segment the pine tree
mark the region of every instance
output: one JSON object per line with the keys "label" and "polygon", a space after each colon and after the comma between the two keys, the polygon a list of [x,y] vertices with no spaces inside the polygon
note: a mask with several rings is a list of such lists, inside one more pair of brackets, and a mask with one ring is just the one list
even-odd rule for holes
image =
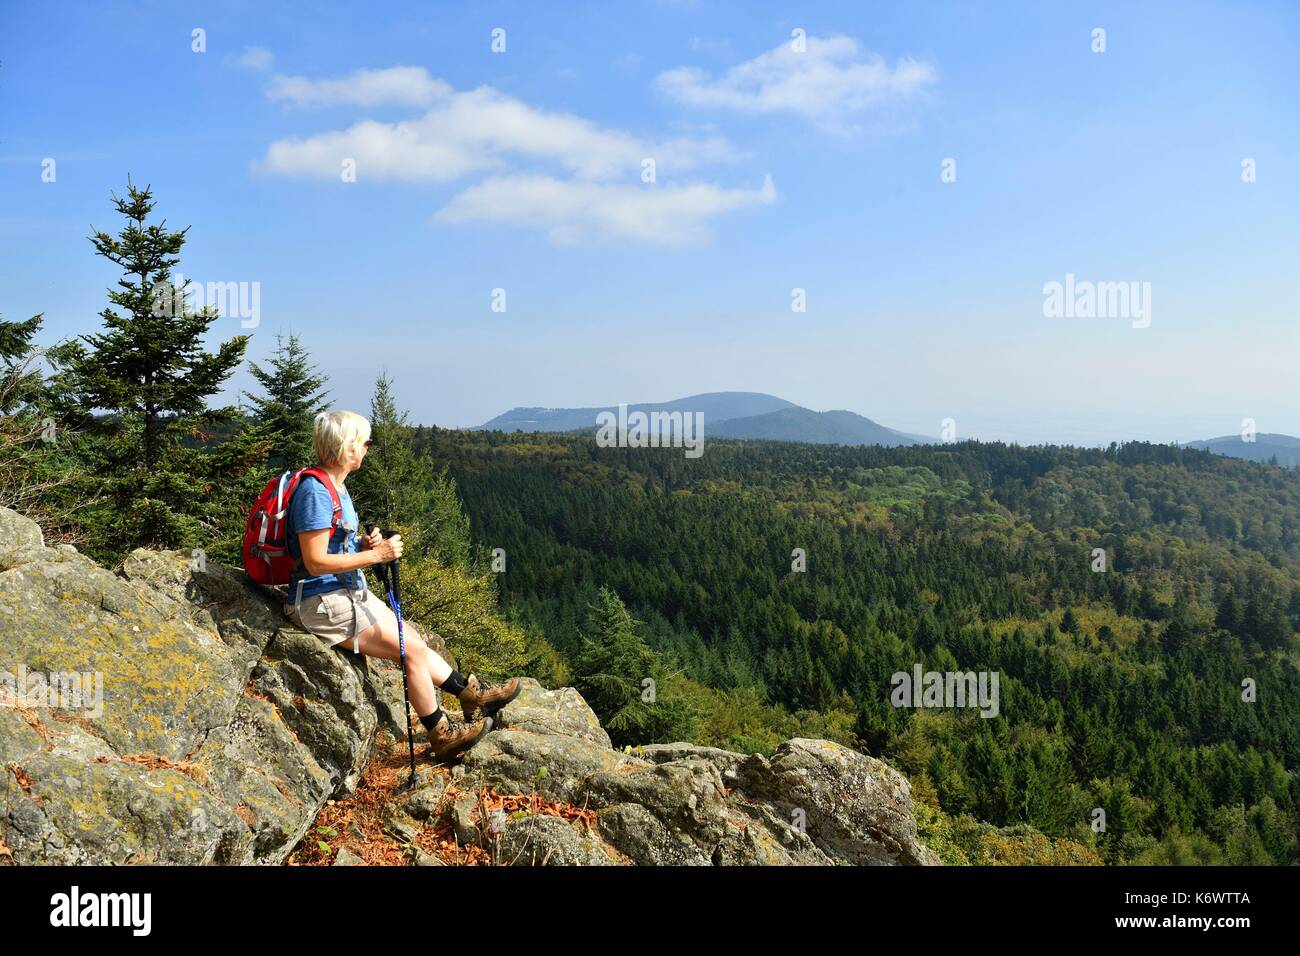
{"label": "pine tree", "polygon": [[575,685],[595,711],[616,745],[672,741],[688,736],[692,713],[687,701],[663,695],[672,676],[662,659],[636,635],[637,624],[617,594],[602,587],[595,601],[590,604],[584,632],[584,645],[573,665]]}
{"label": "pine tree", "polygon": [[113,561],[135,546],[212,547],[224,557],[237,537],[258,464],[264,459],[268,444],[259,429],[244,428],[235,407],[207,408],[207,403],[242,360],[249,336],[237,335],[209,354],[202,341],[219,317],[214,309],[191,310],[171,281],[188,229],[168,231],[165,223],[147,223],[155,205],[150,188],[139,189],[129,182],[126,198],[113,197],[114,206],[127,222],[116,237],[98,229],[90,238],[96,253],[118,266],[124,274],[108,292],[110,306],[100,313],[106,331],[67,344],[57,352],[58,382],[75,408],[77,428],[97,440],[91,474],[110,503],[87,516],[93,557]]}
{"label": "pine tree", "polygon": [[272,451],[267,466],[276,471],[314,464],[313,425],[315,415],[324,410],[327,391],[320,387],[327,381],[310,362],[307,351],[302,348],[296,335],[290,333],[286,340],[277,334],[277,347],[269,361],[269,371],[252,362],[249,370],[266,392],[264,398],[244,392],[253,407],[253,420],[261,425],[271,437]]}
{"label": "pine tree", "polygon": [[1080,629],[1079,621],[1072,608],[1067,608],[1064,613],[1060,626],[1060,630],[1064,633],[1074,636],[1078,636]]}
{"label": "pine tree", "polygon": [[54,403],[52,390],[39,365],[46,351],[33,343],[44,317],[39,315],[18,323],[0,319],[0,506],[16,509],[42,526],[48,540],[79,541],[68,529],[70,513],[77,508],[80,496],[75,489],[82,469],[78,467],[76,436],[68,431]]}
{"label": "pine tree", "polygon": [[399,411],[392,390],[392,379],[383,373],[377,381],[371,404],[370,424],[373,446],[360,470],[348,480],[359,515],[368,529],[378,523],[384,529],[407,527],[419,530],[407,543],[415,548],[414,555],[434,557],[445,564],[468,566],[470,551],[469,522],[457,495],[454,481],[444,469],[438,469],[427,453],[416,450],[407,411]]}
{"label": "pine tree", "polygon": [[1240,603],[1231,589],[1226,589],[1223,594],[1217,606],[1216,613],[1216,626],[1235,635],[1241,631],[1242,613]]}
{"label": "pine tree", "polygon": [[4,363],[0,376],[0,414],[9,415],[23,406],[29,406],[40,400],[42,389],[42,378],[38,369],[32,367],[39,353],[32,341],[43,320],[42,314],[21,322],[11,322],[0,319],[0,362]]}
{"label": "pine tree", "polygon": [[1161,636],[1162,647],[1166,654],[1175,654],[1188,645],[1194,637],[1194,633],[1188,621],[1188,603],[1181,593],[1176,599],[1170,613],[1170,618]]}
{"label": "pine tree", "polygon": [[1274,608],[1264,613],[1257,638],[1262,648],[1269,650],[1282,650],[1291,642],[1292,631],[1289,619],[1282,608]]}

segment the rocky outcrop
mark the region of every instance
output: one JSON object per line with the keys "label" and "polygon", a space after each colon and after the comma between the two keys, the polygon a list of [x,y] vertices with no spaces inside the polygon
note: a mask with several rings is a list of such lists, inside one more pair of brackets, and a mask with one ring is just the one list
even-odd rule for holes
{"label": "rocky outcrop", "polygon": [[[681,743],[616,750],[579,694],[571,688],[550,691],[527,679],[520,697],[500,714],[499,726],[444,778],[425,781],[392,809],[396,823],[416,824],[449,813],[459,839],[487,847],[497,861],[511,864],[628,863],[643,865],[938,864],[938,859],[918,838],[907,780],[883,763],[827,740],[792,739],[781,744],[770,758]],[[528,794],[590,812],[573,819],[522,812],[495,818],[475,813],[476,793],[486,788],[496,793]],[[454,800],[443,799],[450,787],[458,792]]]}
{"label": "rocky outcrop", "polygon": [[[135,551],[115,574],[67,546],[45,548],[34,523],[0,508],[0,694],[15,688],[21,696],[0,709],[0,837],[16,863],[115,864],[132,862],[202,864],[282,863],[327,799],[349,793],[373,752],[378,726],[400,734],[400,674],[382,678],[316,639],[287,623],[274,603],[248,588],[242,573],[177,552]],[[65,695],[69,677],[80,687],[81,700]],[[64,678],[60,697],[46,691],[52,679]]]}
{"label": "rocky outcrop", "polygon": [[[123,864],[282,864],[328,800],[345,798],[356,787],[381,738],[400,739],[405,732],[400,673],[394,665],[334,650],[288,623],[275,603],[249,587],[243,573],[178,552],[134,551],[115,573],[66,546],[46,547],[34,522],[0,508],[0,695],[17,690],[0,708],[0,863]],[[499,715],[498,727],[450,773],[423,768],[416,787],[392,801],[389,832],[408,835],[436,823],[451,826],[460,842],[481,845],[499,862],[516,865],[815,864],[930,864],[938,861],[917,837],[907,780],[877,760],[824,740],[789,740],[767,758],[681,743],[616,750],[583,698],[572,688],[549,690],[528,680],[520,697]],[[518,811],[483,817],[480,795],[487,792],[529,796],[569,808],[565,813]]]}

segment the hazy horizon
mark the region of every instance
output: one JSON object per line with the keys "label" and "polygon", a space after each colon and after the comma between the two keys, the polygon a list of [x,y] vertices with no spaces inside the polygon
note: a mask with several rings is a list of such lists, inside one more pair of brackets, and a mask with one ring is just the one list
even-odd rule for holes
{"label": "hazy horizon", "polygon": [[[1238,427],[1213,434],[1205,434],[1194,437],[1164,439],[1141,435],[1126,435],[1095,440],[1074,441],[1045,438],[1037,440],[1025,440],[1016,437],[1007,429],[992,428],[982,434],[959,434],[957,440],[972,438],[987,441],[1001,441],[1026,445],[1072,445],[1082,447],[1107,446],[1111,441],[1120,442],[1132,440],[1184,444],[1191,442],[1241,435],[1241,428],[1238,422]],[[577,402],[558,405],[540,405],[532,404],[512,406],[477,422],[453,425],[439,422],[412,422],[418,424],[454,428],[473,428],[481,426],[501,414],[516,408],[566,409],[581,408],[615,408],[620,402]],[[941,420],[914,428],[900,426],[890,421],[885,421],[855,409],[811,408],[818,412],[841,410],[853,411],[886,427],[909,434],[932,437],[935,442],[940,442]],[[769,395],[809,407],[784,395],[747,389],[720,389],[644,400],[635,398],[625,401],[629,405],[649,405],[685,399],[698,395],[722,392],[755,392]],[[1287,434],[1258,429],[1257,438],[1266,434]]]}

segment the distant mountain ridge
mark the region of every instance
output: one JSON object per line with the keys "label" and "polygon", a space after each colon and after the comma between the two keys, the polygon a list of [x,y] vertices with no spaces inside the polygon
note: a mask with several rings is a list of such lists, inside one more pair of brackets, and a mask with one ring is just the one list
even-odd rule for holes
{"label": "distant mountain ridge", "polygon": [[1276,457],[1278,464],[1289,467],[1300,467],[1300,438],[1277,433],[1256,433],[1254,441],[1247,442],[1238,434],[1187,443],[1186,447],[1209,451],[1217,454],[1259,462],[1268,462]]}
{"label": "distant mountain ridge", "polygon": [[[849,410],[814,411],[765,392],[708,392],[665,402],[628,404],[628,412],[703,412],[705,439],[714,438],[771,440],[823,444],[900,446],[936,443],[936,438],[897,431]],[[594,432],[599,414],[607,411],[617,415],[618,405],[569,408],[516,407],[470,430],[488,430],[536,432]],[[1300,438],[1278,433],[1258,433],[1254,442],[1246,442],[1237,434],[1184,443],[1182,447],[1263,463],[1273,460],[1286,467],[1300,467]]]}
{"label": "distant mountain ridge", "polygon": [[[745,438],[827,444],[894,446],[920,444],[925,439],[888,428],[851,411],[839,410],[817,412],[772,395],[753,392],[712,392],[666,402],[629,404],[628,412],[703,412],[705,438]],[[598,415],[605,410],[617,414],[618,405],[583,408],[520,407],[512,409],[473,429],[536,432],[595,431]]]}
{"label": "distant mountain ridge", "polygon": [[780,440],[824,444],[897,446],[919,444],[917,439],[879,424],[858,414],[844,410],[816,412],[796,405],[762,415],[725,420],[709,429],[706,421],[706,434],[714,437]]}

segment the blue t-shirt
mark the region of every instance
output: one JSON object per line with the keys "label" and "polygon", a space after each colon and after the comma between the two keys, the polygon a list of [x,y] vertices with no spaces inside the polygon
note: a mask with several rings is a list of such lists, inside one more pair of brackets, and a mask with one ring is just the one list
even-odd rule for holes
{"label": "blue t-shirt", "polygon": [[[291,499],[288,520],[288,550],[296,560],[301,561],[301,550],[298,536],[301,532],[330,528],[333,511],[332,500],[324,484],[314,476],[306,475],[301,478]],[[335,574],[308,576],[300,564],[291,577],[288,592],[290,603],[296,600],[298,581],[302,580],[302,594],[303,598],[347,587],[357,589],[363,586],[360,570]],[[358,518],[349,493],[342,487],[338,487],[341,510],[339,522],[330,539],[327,550],[330,554],[357,553],[356,531]]]}

